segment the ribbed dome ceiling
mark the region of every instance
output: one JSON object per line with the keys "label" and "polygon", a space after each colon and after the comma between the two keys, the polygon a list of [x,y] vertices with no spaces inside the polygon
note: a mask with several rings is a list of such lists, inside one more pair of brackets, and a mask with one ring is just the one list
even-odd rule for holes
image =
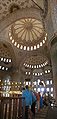
{"label": "ribbed dome ceiling", "polygon": [[[2,31],[1,35],[0,35],[0,37],[2,37],[1,35],[3,35],[3,39],[1,39],[7,41],[7,43],[9,43],[10,44],[10,46],[12,46],[12,49],[15,52],[11,54],[10,51],[11,51],[11,47],[9,48],[7,47],[6,43],[5,44],[2,44],[1,48],[0,48],[0,59],[3,58],[3,61],[1,63],[7,61],[8,63],[10,62],[8,62],[9,61],[9,59],[12,59],[12,56],[14,60],[14,63],[13,60],[11,60],[12,61],[11,64],[13,63],[14,64],[16,62],[16,65],[14,65],[16,70],[16,67],[19,68],[20,64],[22,64],[23,63],[24,64],[24,63],[29,65],[38,65],[42,63],[43,64],[44,63],[47,61],[46,57],[40,56],[37,54],[38,56],[32,56],[29,58],[29,54],[28,54],[28,58],[25,60],[25,62],[23,61],[24,57],[26,57],[27,56],[27,54],[24,54],[28,52],[25,51],[25,53],[23,52],[23,50],[32,51],[28,53],[32,53],[31,55],[33,54],[33,50],[37,51],[38,52],[37,50],[40,48],[41,49],[40,47],[43,46],[44,43],[46,45],[45,43],[46,43],[46,40],[47,40],[47,33],[45,32],[45,28],[44,28],[44,21],[43,20],[42,14],[41,14],[42,12],[41,12],[41,9],[39,9],[39,7],[36,6],[36,4],[34,4],[34,2],[32,0],[28,0],[28,1],[27,0],[1,0],[1,2],[0,2],[0,19],[2,24],[2,21],[6,21],[6,22],[3,22],[4,25],[3,25],[5,29],[4,29],[5,31]],[[45,6],[44,6],[44,3],[46,3],[46,2],[43,2],[43,0],[38,0],[38,1],[37,0],[34,0],[44,10]],[[37,13],[35,14],[34,11],[31,11],[31,14],[29,15],[30,12],[28,11],[28,9],[31,10],[30,8],[34,8],[35,12],[37,11]],[[16,19],[16,16],[17,16],[17,11],[19,14],[22,13],[21,16],[17,17],[17,19]],[[27,9],[26,15],[25,12],[23,13],[23,11]],[[6,28],[8,27],[7,35],[5,35],[7,29]],[[10,20],[11,22],[7,21],[7,20]],[[42,3],[41,5],[40,3]],[[27,15],[27,13],[29,14]],[[13,21],[13,19],[15,20]],[[8,25],[7,23],[9,23]],[[2,28],[1,26],[0,28]],[[17,48],[19,48],[18,50]],[[13,47],[16,46],[16,47]],[[9,51],[10,48],[10,51]],[[18,55],[21,54],[21,55]],[[29,8],[27,9],[27,8]],[[38,16],[36,17],[36,16]],[[10,19],[10,18],[12,18]],[[15,45],[13,46],[13,45]],[[14,55],[14,54],[16,54]],[[11,55],[13,55],[11,56]],[[7,58],[5,59],[5,58]],[[32,66],[34,68],[34,67]],[[44,0],[45,1],[45,0]],[[47,6],[46,6],[47,7]],[[33,10],[33,9],[32,9]],[[5,18],[5,19],[4,18]],[[5,24],[4,23],[5,23]],[[5,26],[4,25],[5,25]],[[22,49],[22,50],[21,49]],[[22,54],[23,53],[23,54]],[[15,56],[15,57],[14,57]],[[5,64],[5,63],[4,64]],[[11,65],[12,66],[12,65]],[[23,65],[24,66],[24,65]]]}
{"label": "ribbed dome ceiling", "polygon": [[43,63],[47,61],[47,58],[43,56],[39,55],[37,56],[31,56],[31,57],[26,59],[25,63],[27,64],[36,65],[34,64],[39,64]]}
{"label": "ribbed dome ceiling", "polygon": [[16,21],[14,25],[14,29],[13,34],[16,34],[19,40],[21,39],[23,42],[25,39],[25,42],[32,42],[36,40],[40,40],[39,39],[43,34],[44,31],[43,26],[41,21],[35,19],[29,18],[25,19],[22,19],[18,21]]}
{"label": "ribbed dome ceiling", "polygon": [[45,34],[43,25],[41,21],[35,19],[29,18],[25,19],[21,19],[15,22],[12,26],[10,31],[9,32],[9,36],[11,40],[11,37],[13,41],[13,38],[15,43],[16,41],[16,44],[20,43],[20,44],[28,46],[26,45],[32,45],[38,42],[39,42],[40,38],[42,38],[44,34]]}

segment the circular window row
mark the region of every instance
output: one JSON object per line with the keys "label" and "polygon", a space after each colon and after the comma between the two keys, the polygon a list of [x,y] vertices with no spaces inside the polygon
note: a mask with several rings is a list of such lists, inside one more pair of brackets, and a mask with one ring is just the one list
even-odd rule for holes
{"label": "circular window row", "polygon": [[41,41],[39,41],[41,42],[36,45],[32,46],[23,46],[23,45],[18,43],[17,40],[15,41],[12,36],[11,31],[10,29],[9,32],[9,38],[13,45],[16,47],[21,50],[23,49],[25,52],[25,50],[30,51],[36,50],[41,47],[43,46],[43,43],[44,45],[47,39],[47,32],[43,40]]}
{"label": "circular window row", "polygon": [[12,60],[7,58],[1,57],[0,60],[1,62],[10,63],[12,62]]}
{"label": "circular window row", "polygon": [[[42,76],[45,72],[45,74],[50,73],[50,70],[45,70],[44,72],[38,73],[40,72],[36,73],[38,72],[33,72],[33,75],[38,76]],[[25,72],[26,75],[30,75],[32,73],[30,72]]]}
{"label": "circular window row", "polygon": [[23,65],[28,68],[40,68],[46,66],[48,63],[48,61],[44,62],[46,63],[41,64],[33,65],[25,63]]}
{"label": "circular window row", "polygon": [[9,67],[4,68],[6,67],[0,65],[0,70],[4,71],[5,69],[7,72],[8,68]]}
{"label": "circular window row", "polygon": [[[33,75],[38,76],[42,76],[43,75],[43,71],[42,73],[38,73],[34,72],[36,73],[33,72]],[[31,74],[31,72],[27,72],[24,74],[29,75]]]}

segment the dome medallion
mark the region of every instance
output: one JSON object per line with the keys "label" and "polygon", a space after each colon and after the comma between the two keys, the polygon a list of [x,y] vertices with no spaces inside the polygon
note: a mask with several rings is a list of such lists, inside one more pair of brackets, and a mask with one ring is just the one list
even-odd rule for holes
{"label": "dome medallion", "polygon": [[35,50],[36,48],[36,44],[38,48],[39,44],[41,44],[41,47],[43,43],[41,42],[45,36],[44,28],[42,22],[39,20],[32,18],[24,18],[26,19],[21,19],[15,22],[11,27],[9,31],[9,36],[11,41],[12,39],[12,43],[14,43],[14,45],[21,49],[25,48],[24,49],[26,50],[27,48],[29,51],[30,47],[32,51],[34,47]]}
{"label": "dome medallion", "polygon": [[19,39],[21,36],[21,39],[27,41],[27,42],[31,41],[31,42],[35,40],[38,40],[41,36],[43,33],[43,26],[41,22],[42,21],[39,21],[35,19],[28,18],[26,19],[22,19],[18,21],[16,21],[14,25],[15,32],[17,35]]}

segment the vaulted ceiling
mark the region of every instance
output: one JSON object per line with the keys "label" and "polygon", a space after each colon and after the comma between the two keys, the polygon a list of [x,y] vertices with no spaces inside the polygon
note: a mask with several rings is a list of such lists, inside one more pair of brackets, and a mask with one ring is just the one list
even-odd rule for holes
{"label": "vaulted ceiling", "polygon": [[[8,72],[12,73],[18,71],[25,72],[27,66],[27,69],[30,69],[30,67],[34,69],[34,66],[37,70],[37,66],[39,68],[42,68],[43,66],[50,65],[50,54],[48,44],[48,35],[45,28],[45,18],[47,14],[48,10],[48,4],[47,0],[0,0],[0,71],[10,73]],[[39,66],[40,64],[40,67]]]}

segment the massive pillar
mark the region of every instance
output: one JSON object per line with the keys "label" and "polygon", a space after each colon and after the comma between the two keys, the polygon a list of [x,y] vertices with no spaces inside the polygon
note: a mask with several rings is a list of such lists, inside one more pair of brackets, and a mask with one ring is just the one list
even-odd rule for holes
{"label": "massive pillar", "polygon": [[[52,47],[51,48],[51,56],[52,66],[53,74],[54,86],[54,95],[57,101],[57,43],[54,43]],[[57,36],[56,39],[57,41]]]}
{"label": "massive pillar", "polygon": [[52,62],[53,78],[54,82],[54,87],[55,91],[54,89],[54,94],[57,101],[57,0],[48,0],[48,13],[46,18],[45,21],[46,30],[48,34],[48,39],[50,46],[51,62]]}

